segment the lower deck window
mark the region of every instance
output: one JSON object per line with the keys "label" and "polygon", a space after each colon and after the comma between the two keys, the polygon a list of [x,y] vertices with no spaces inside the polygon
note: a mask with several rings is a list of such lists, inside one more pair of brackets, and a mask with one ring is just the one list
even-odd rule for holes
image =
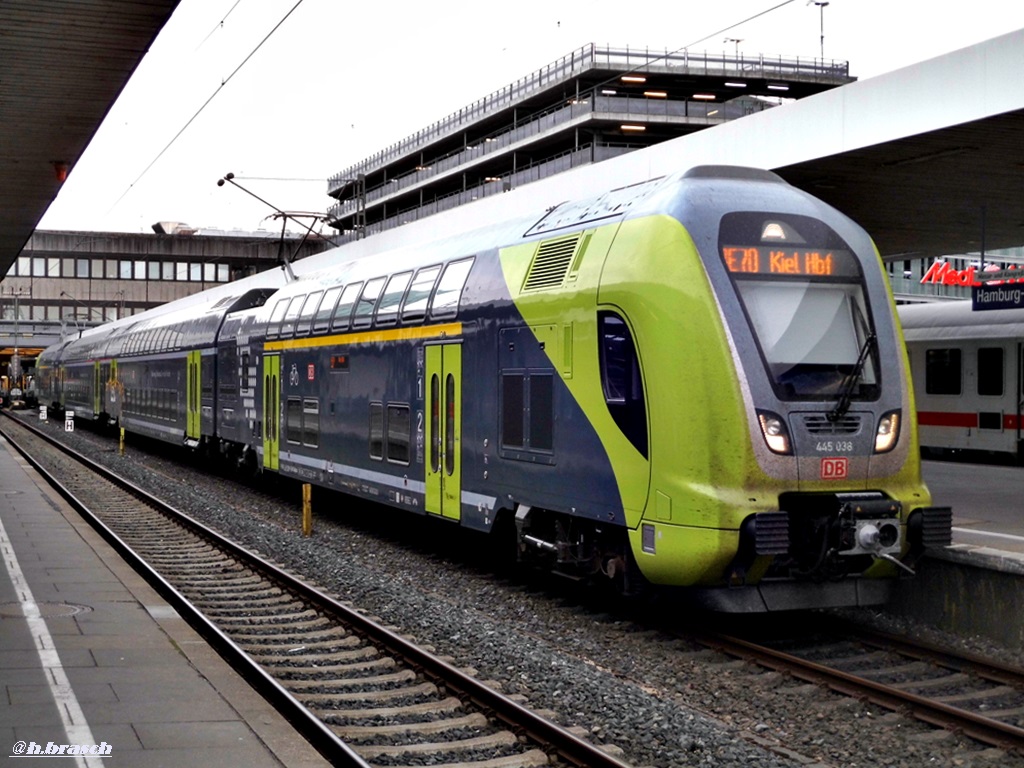
{"label": "lower deck window", "polygon": [[315,398],[308,398],[290,397],[287,402],[286,409],[286,438],[288,443],[310,447],[319,447],[319,401]]}
{"label": "lower deck window", "polygon": [[551,372],[507,372],[502,374],[501,395],[502,399],[501,408],[502,427],[501,444],[503,448],[551,452],[553,448],[554,394],[554,377]]}
{"label": "lower deck window", "polygon": [[401,405],[389,404],[387,410],[387,442],[386,449],[388,461],[404,464],[410,464],[411,422],[409,405]]}

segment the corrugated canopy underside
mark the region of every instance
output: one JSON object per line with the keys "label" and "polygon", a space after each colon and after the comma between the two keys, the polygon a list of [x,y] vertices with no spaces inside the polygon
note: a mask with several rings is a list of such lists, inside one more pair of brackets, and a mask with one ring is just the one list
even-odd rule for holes
{"label": "corrugated canopy underside", "polygon": [[178,4],[179,0],[3,0],[0,4],[0,269],[5,273],[60,189],[55,163],[75,164],[147,50]]}

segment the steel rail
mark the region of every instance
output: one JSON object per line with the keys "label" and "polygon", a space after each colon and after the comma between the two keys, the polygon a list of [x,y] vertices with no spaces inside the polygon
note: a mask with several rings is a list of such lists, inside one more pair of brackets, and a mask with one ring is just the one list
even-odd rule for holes
{"label": "steel rail", "polygon": [[[273,706],[332,764],[352,768],[372,768],[332,731],[329,727],[296,699],[200,611],[175,587],[160,575],[68,488],[50,472],[6,429],[0,426],[0,433],[10,444],[74,510],[86,520],[118,554],[138,573],[255,689]],[[169,507],[80,454],[55,441],[33,427],[15,419],[19,424],[108,480],[158,508],[164,515]]]}
{"label": "steel rail", "polygon": [[[226,552],[278,582],[279,586],[328,613],[333,614],[391,654],[402,658],[423,675],[441,683],[457,697],[474,705],[515,733],[539,743],[543,750],[578,768],[630,768],[609,753],[523,706],[489,686],[343,604],[328,595],[264,560],[219,533],[25,422],[8,415],[23,427],[111,482],[211,541]],[[329,735],[324,748],[334,749],[336,743],[344,747],[342,759],[347,761],[349,753],[356,762],[342,762],[338,764],[362,767],[368,765],[262,669],[257,666],[261,694],[264,682],[273,702],[279,700],[290,709],[293,705],[302,708],[301,721],[313,717],[318,725],[306,737],[320,750],[319,734]],[[89,513],[87,519],[121,552],[147,578],[154,578],[154,586],[190,607],[185,610],[191,617],[194,611],[183,596],[140,559],[106,526]],[[205,617],[195,611],[197,631],[208,632],[210,642],[242,656],[239,662],[249,669],[249,657]],[[84,506],[19,448],[22,453],[76,509]]]}
{"label": "steel rail", "polygon": [[757,664],[815,684],[824,685],[831,689],[852,697],[867,699],[890,710],[907,710],[917,719],[942,728],[958,732],[984,743],[1024,754],[1024,729],[940,702],[879,683],[752,642],[731,636],[700,633],[695,636],[698,641],[723,653],[738,658],[750,660]]}

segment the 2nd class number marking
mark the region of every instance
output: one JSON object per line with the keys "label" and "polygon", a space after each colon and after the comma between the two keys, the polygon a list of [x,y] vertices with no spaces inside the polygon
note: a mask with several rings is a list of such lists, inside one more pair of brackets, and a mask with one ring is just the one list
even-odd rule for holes
{"label": "2nd class number marking", "polygon": [[855,449],[853,443],[848,441],[819,441],[816,445],[816,451],[829,453],[838,452],[851,452]]}

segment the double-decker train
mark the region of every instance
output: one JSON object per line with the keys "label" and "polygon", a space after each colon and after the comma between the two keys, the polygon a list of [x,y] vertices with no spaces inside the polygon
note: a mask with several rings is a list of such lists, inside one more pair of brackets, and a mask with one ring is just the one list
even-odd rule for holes
{"label": "double-decker train", "polygon": [[506,540],[517,556],[575,576],[612,580],[627,593],[648,584],[687,588],[687,595],[718,611],[747,612],[880,603],[926,547],[949,543],[951,510],[934,506],[921,479],[910,377],[890,291],[874,243],[852,220],[769,172],[735,167],[702,166],[475,229],[377,252],[366,239],[359,259],[345,246],[305,260],[303,276],[287,283],[259,275],[202,296],[101,326],[47,350],[39,357],[40,400],[156,438],[231,457],[239,463],[369,499]]}
{"label": "double-decker train", "polygon": [[[1005,309],[973,311],[972,301],[949,301],[903,306],[899,308],[913,373],[922,447],[935,451],[973,451],[1002,454],[1024,461],[1024,309]],[[1011,283],[1006,292],[1024,291],[1024,285]]]}

